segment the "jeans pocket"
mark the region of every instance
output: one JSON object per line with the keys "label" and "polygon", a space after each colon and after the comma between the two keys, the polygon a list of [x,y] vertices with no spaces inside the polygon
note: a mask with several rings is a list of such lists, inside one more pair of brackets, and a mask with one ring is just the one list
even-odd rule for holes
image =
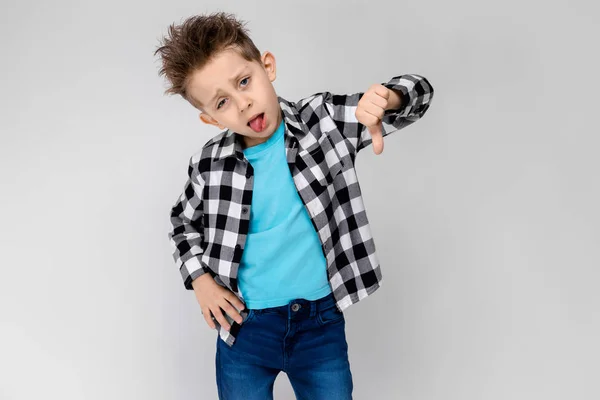
{"label": "jeans pocket", "polygon": [[317,316],[317,321],[321,326],[328,324],[340,321],[344,319],[344,315],[342,311],[339,310],[335,304],[333,306],[322,309],[318,311]]}
{"label": "jeans pocket", "polygon": [[256,313],[254,309],[247,309],[247,312],[245,317],[243,318],[242,325],[247,323],[251,321],[254,317]]}

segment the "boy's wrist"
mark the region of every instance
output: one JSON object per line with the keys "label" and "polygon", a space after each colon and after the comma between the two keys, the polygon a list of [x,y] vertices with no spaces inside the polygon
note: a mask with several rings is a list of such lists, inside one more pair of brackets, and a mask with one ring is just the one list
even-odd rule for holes
{"label": "boy's wrist", "polygon": [[388,88],[389,92],[390,90],[390,95],[388,99],[388,105],[385,110],[387,111],[396,110],[400,109],[402,105],[402,93],[398,90]]}
{"label": "boy's wrist", "polygon": [[194,290],[196,290],[198,286],[202,285],[207,281],[214,280],[210,273],[204,273],[193,280],[191,284]]}

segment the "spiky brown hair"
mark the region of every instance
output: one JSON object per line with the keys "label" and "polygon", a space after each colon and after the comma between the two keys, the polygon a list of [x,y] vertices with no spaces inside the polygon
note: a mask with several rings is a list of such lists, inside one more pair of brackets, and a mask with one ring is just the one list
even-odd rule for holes
{"label": "spiky brown hair", "polygon": [[245,22],[238,19],[232,14],[224,12],[216,12],[208,14],[192,16],[179,25],[171,24],[168,29],[168,34],[160,40],[160,44],[153,55],[160,54],[162,66],[158,72],[159,76],[165,76],[170,84],[163,94],[180,95],[195,107],[199,108],[195,101],[187,92],[189,80],[193,72],[202,68],[221,51],[231,48],[235,49],[245,60],[261,62],[260,52],[248,35],[248,31],[245,27]]}

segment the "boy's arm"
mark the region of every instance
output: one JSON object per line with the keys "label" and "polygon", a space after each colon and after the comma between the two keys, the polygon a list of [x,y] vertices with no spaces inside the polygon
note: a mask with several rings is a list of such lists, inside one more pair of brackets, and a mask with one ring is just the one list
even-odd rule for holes
{"label": "boy's arm", "polygon": [[[397,130],[404,128],[421,118],[429,108],[434,94],[434,89],[426,78],[415,74],[406,74],[391,78],[388,82],[380,84],[396,93],[390,93],[390,105],[399,99],[400,103],[398,108],[386,110],[381,121],[382,135],[384,137]],[[363,92],[346,95],[337,95],[327,92],[323,92],[323,110],[320,117],[331,116],[339,131],[351,145],[355,153],[372,143],[371,134],[362,123],[358,121],[355,113],[360,100],[364,94]]]}
{"label": "boy's arm", "polygon": [[188,178],[185,184],[183,192],[171,210],[170,216],[171,230],[167,233],[173,249],[173,258],[180,271],[186,289],[193,290],[192,281],[210,270],[199,260],[204,252],[202,244],[204,238],[202,221],[203,217],[203,207],[202,196],[204,181],[198,169],[198,163],[191,156],[188,168]]}

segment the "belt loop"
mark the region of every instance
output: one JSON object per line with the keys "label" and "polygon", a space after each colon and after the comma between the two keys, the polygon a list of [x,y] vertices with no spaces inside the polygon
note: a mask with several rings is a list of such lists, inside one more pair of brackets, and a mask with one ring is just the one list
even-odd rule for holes
{"label": "belt loop", "polygon": [[310,302],[311,308],[309,317],[311,318],[315,317],[318,311],[317,302],[316,300]]}

